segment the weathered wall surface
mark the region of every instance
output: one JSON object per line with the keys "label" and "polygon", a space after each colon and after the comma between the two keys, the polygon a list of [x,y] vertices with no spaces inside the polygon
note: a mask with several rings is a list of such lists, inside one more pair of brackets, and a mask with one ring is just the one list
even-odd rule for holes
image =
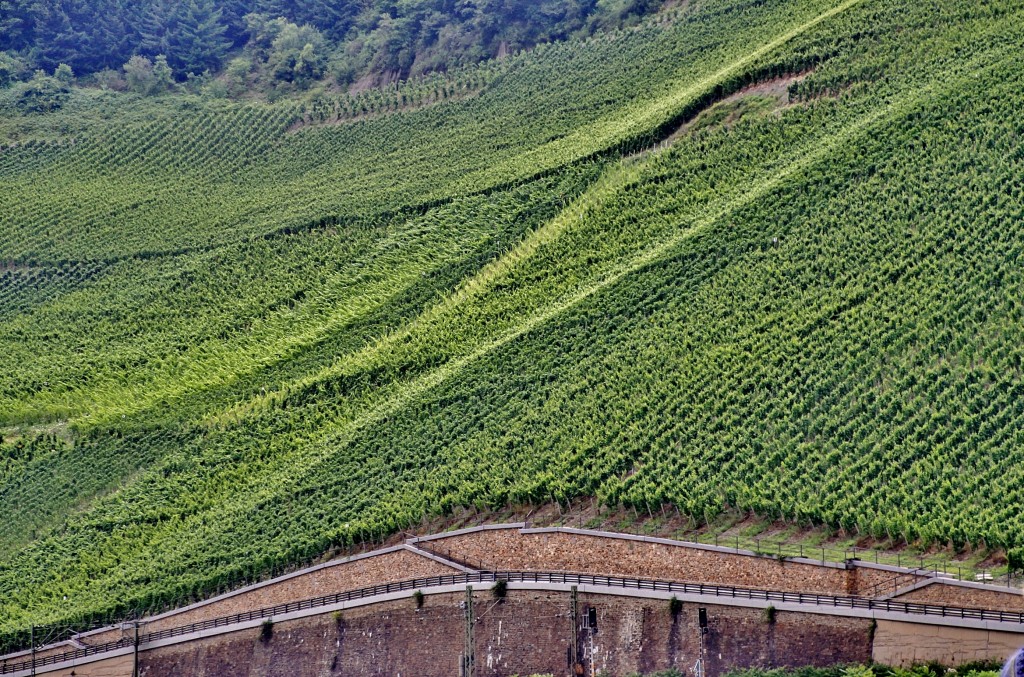
{"label": "weathered wall surface", "polygon": [[[719,675],[738,668],[820,666],[867,661],[871,657],[870,620],[839,618],[779,612],[770,623],[762,610],[710,605],[705,607],[708,612],[709,632],[705,637],[705,666],[708,675]],[[601,596],[580,598],[598,610],[598,631],[594,638],[594,670],[617,675],[639,673],[645,674],[675,668],[684,673],[694,665],[700,655],[700,638],[698,620],[698,605],[684,604],[680,612],[673,617],[668,603],[634,600],[616,600]],[[583,631],[583,656],[590,675],[589,632]]]}
{"label": "weathered wall surface", "polygon": [[129,655],[74,667],[55,672],[45,673],[46,677],[131,677],[133,670],[133,656]]}
{"label": "weathered wall surface", "polygon": [[924,577],[910,573],[889,571],[884,569],[877,569],[870,566],[858,565],[855,569],[855,575],[849,594],[857,595],[872,598],[877,598],[894,592],[924,579]]}
{"label": "weathered wall surface", "polygon": [[[262,640],[257,629],[144,652],[144,674],[194,677],[298,675],[457,674],[466,630],[462,595],[429,595],[423,608],[417,610],[411,599],[348,610],[335,619],[329,614],[305,620],[280,623],[269,640]],[[416,546],[497,569],[555,570],[672,580],[805,593],[881,595],[922,579],[914,572],[858,563],[854,566],[826,566],[689,546],[564,531],[528,532],[514,528],[477,531],[421,540]],[[698,656],[696,609],[688,606],[673,619],[666,603],[623,597],[579,595],[579,619],[591,605],[599,616],[599,632],[584,632],[574,640],[567,593],[517,591],[500,603],[478,589],[474,604],[477,675],[529,674],[571,669],[568,656],[575,655],[585,666],[615,674],[691,668]],[[712,631],[706,647],[709,676],[737,667],[824,664],[867,660],[872,654],[868,619],[780,612],[774,623],[766,623],[760,610],[710,605]],[[314,597],[396,581],[454,573],[457,569],[402,548],[310,570],[147,622],[144,633]],[[899,664],[935,659],[952,664],[984,658],[1000,658],[1024,636],[970,631],[955,633],[945,628],[899,623],[876,635],[874,660]],[[901,601],[1013,611],[1024,611],[1024,595],[982,587],[936,583],[898,597]],[[122,668],[116,662],[91,664],[75,669],[75,676],[109,677]],[[121,629],[81,638],[91,644],[122,638]]]}
{"label": "weathered wall surface", "polygon": [[471,561],[479,561],[497,569],[553,570],[664,579],[784,591],[847,595],[856,587],[855,572],[844,569],[781,561],[767,557],[753,557],[663,544],[567,533],[520,534],[517,530],[489,530],[434,540],[424,545],[439,552],[451,552],[452,556]]}
{"label": "weathered wall surface", "polygon": [[907,666],[935,661],[952,666],[974,661],[989,660],[1004,661],[1024,643],[1022,635],[963,628],[931,626],[879,620],[875,635],[873,649],[873,659],[879,663],[895,666]]}
{"label": "weathered wall surface", "polygon": [[515,529],[481,531],[431,540],[423,543],[424,547],[494,569],[557,570],[673,580],[792,592],[877,596],[909,585],[922,579],[919,575],[864,566],[847,569],[808,563],[676,545],[566,532],[523,533]]}
{"label": "weathered wall surface", "polygon": [[417,578],[459,573],[455,569],[408,551],[402,550],[377,556],[338,564],[225,598],[188,611],[168,616],[147,624],[145,631],[151,632],[287,603],[360,588]]}
{"label": "weathered wall surface", "polygon": [[[178,675],[182,677],[332,677],[346,675],[414,675],[421,677],[457,675],[466,647],[466,618],[463,594],[429,595],[419,610],[412,598],[343,612],[336,618],[330,615],[276,624],[271,639],[262,640],[258,629],[144,653],[143,676]],[[495,600],[487,590],[473,595],[473,644],[477,676],[488,677],[554,672],[557,676],[572,673],[571,646],[589,676],[592,668],[614,676],[692,666],[699,654],[697,607],[686,604],[674,618],[667,602],[579,594],[575,623],[572,618],[570,593],[511,591],[504,601]],[[708,676],[714,677],[734,667],[819,665],[870,660],[870,621],[781,613],[769,624],[760,610],[708,606],[710,633],[707,637]],[[596,608],[598,623],[596,634],[580,626],[590,606]]]}
{"label": "weathered wall surface", "polygon": [[897,601],[981,609],[1009,611],[1024,611],[1024,594],[1019,590],[1009,590],[1002,592],[939,583],[935,583],[893,598]]}

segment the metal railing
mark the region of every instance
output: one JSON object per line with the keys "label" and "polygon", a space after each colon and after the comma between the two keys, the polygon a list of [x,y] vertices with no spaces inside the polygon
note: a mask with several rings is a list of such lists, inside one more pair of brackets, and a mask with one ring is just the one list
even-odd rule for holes
{"label": "metal railing", "polygon": [[858,590],[860,597],[871,598],[876,598],[882,595],[886,595],[890,594],[895,595],[902,589],[924,579],[933,579],[939,576],[939,573],[928,570],[915,569],[896,574],[890,578],[879,582],[862,590]]}
{"label": "metal railing", "polygon": [[498,571],[498,568],[490,566],[481,560],[477,560],[467,557],[463,554],[458,552],[453,552],[450,547],[435,547],[428,541],[417,541],[410,544],[413,548],[455,564],[479,572],[493,572]]}
{"label": "metal railing", "polygon": [[[586,585],[624,589],[648,590],[687,595],[700,595],[724,598],[888,612],[922,616],[936,616],[966,620],[992,621],[1024,625],[1024,613],[985,610],[822,594],[772,591],[718,585],[683,583],[660,580],[571,573],[534,571],[503,571],[454,574],[409,580],[363,588],[260,609],[139,635],[141,647],[153,642],[258,620],[270,619],[296,612],[335,605],[340,603],[400,592],[474,583],[493,583],[499,580],[515,583]],[[135,640],[128,637],[115,641],[17,663],[0,665],[0,674],[7,674],[87,657],[133,646]]]}

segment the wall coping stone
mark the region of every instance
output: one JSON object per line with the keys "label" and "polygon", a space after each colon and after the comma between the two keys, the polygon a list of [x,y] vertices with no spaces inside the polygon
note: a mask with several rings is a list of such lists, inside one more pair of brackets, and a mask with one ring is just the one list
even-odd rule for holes
{"label": "wall coping stone", "polygon": [[519,523],[491,524],[483,525],[423,536],[416,536],[406,539],[406,544],[414,544],[418,542],[426,542],[440,540],[453,537],[488,531],[498,530],[525,529],[526,523]]}
{"label": "wall coping stone", "polygon": [[894,593],[879,597],[878,600],[891,600],[931,585],[943,585],[963,588],[1006,595],[1024,596],[1024,590],[1015,588],[949,578],[938,576],[919,581],[899,589]]}
{"label": "wall coping stone", "polygon": [[413,545],[408,543],[400,547],[405,550],[433,561],[465,573],[478,573],[478,571],[457,563],[425,550],[420,549]]}
{"label": "wall coping stone", "polygon": [[926,578],[935,576],[935,572],[927,569],[904,567],[894,565],[877,563],[854,558],[848,560],[852,566],[861,568],[870,569],[898,574],[913,575]]}

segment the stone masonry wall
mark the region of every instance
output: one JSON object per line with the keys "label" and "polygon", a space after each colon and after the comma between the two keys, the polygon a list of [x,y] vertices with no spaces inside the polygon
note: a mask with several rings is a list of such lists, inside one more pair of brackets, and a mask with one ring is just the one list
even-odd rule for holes
{"label": "stone masonry wall", "polygon": [[457,573],[457,570],[406,550],[398,551],[343,563],[265,586],[146,624],[144,632],[151,632],[295,601],[392,582]]}
{"label": "stone masonry wall", "polygon": [[1018,589],[1001,592],[971,588],[937,582],[893,598],[896,601],[993,610],[1024,612],[1024,594]]}
{"label": "stone masonry wall", "polygon": [[[460,661],[465,652],[465,594],[429,595],[418,610],[413,598],[275,625],[270,639],[261,640],[259,628],[145,653],[142,668],[143,677],[333,677],[347,675],[412,675],[422,677],[459,675]],[[473,642],[477,677],[498,677],[535,673],[574,674],[569,648],[575,643],[577,660],[591,676],[590,666],[611,676],[693,666],[699,653],[696,606],[687,604],[673,617],[667,601],[579,594],[575,621],[571,615],[571,594],[562,592],[510,591],[505,600],[495,600],[489,590],[479,590],[473,596]],[[840,662],[863,662],[871,659],[869,620],[779,613],[773,623],[766,622],[762,610],[708,606],[710,633],[707,637],[707,675],[715,677],[734,667],[824,665]],[[581,626],[590,606],[596,609],[598,622],[596,634]]]}
{"label": "stone masonry wall", "polygon": [[850,591],[851,594],[874,598],[895,592],[900,589],[911,585],[925,578],[912,573],[896,572],[864,566],[857,566],[855,570],[854,583]]}
{"label": "stone masonry wall", "polygon": [[132,655],[119,657],[53,672],[45,673],[46,677],[131,677],[134,665],[134,659]]}
{"label": "stone masonry wall", "polygon": [[856,584],[854,571],[792,562],[781,562],[775,558],[746,556],[656,543],[565,533],[520,534],[517,530],[489,530],[430,541],[423,545],[437,552],[451,553],[453,557],[483,563],[492,568],[516,570],[550,570],[662,579],[785,591],[845,595],[853,592]]}
{"label": "stone masonry wall", "polygon": [[[496,529],[446,536],[417,543],[418,547],[497,569],[556,570],[672,580],[794,592],[878,596],[920,580],[917,575],[864,565],[843,568],[605,536],[562,532],[523,533],[518,529]],[[345,562],[223,598],[147,623],[144,633],[352,589],[396,581],[454,573],[455,569],[408,550],[399,550]],[[670,662],[691,655],[682,651],[693,631],[658,626],[663,621],[645,606],[624,625],[623,644],[600,648],[610,635],[596,636],[595,658],[619,665],[630,655],[642,655],[664,667],[681,667]],[[901,596],[898,600],[997,610],[1024,611],[1024,596],[1019,592],[1005,592],[935,583]],[[502,627],[494,631],[494,644],[487,646],[487,661],[502,666],[502,650],[512,639],[504,638],[524,615],[508,616],[516,606],[504,603],[491,609],[478,621],[486,626],[490,619],[505,614]],[[429,597],[427,606],[416,615],[389,625],[387,607],[375,607],[372,615],[385,608],[384,630],[364,630],[386,644],[388,633],[407,632],[402,624],[426,618],[433,613]],[[662,658],[650,658],[659,642],[643,640],[645,628],[659,627],[658,636],[675,637]],[[747,646],[743,653],[771,663],[773,647],[785,646],[785,637],[768,645]],[[523,634],[522,640],[537,649],[542,664],[551,659],[544,648],[556,641]],[[435,617],[427,623],[443,637],[465,631]],[[838,631],[827,616],[814,616],[812,625],[831,638]],[[84,643],[95,644],[122,638],[120,629],[84,638]],[[627,618],[629,603],[621,598],[613,602]],[[370,663],[385,648],[370,649]],[[568,641],[563,635],[559,651],[568,651]],[[804,629],[803,636],[814,642],[814,631]],[[532,620],[522,633],[535,631]],[[629,647],[647,647],[639,654]],[[350,641],[351,633],[335,639]],[[237,650],[232,643],[225,655]],[[370,670],[369,662],[359,668]],[[748,622],[738,617],[736,623]]]}
{"label": "stone masonry wall", "polygon": [[[168,615],[145,624],[143,633],[153,632],[282,604],[350,590],[409,579],[458,573],[455,569],[404,549],[397,551],[341,563],[223,598],[195,608]],[[95,646],[121,638],[121,631],[109,631],[82,638],[83,643]],[[67,650],[62,648],[57,653]]]}

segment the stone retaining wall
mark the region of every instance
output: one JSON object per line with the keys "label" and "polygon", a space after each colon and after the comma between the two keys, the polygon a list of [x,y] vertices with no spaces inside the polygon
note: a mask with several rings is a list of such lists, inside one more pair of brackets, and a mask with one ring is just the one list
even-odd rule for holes
{"label": "stone retaining wall", "polygon": [[415,578],[421,578],[458,573],[455,569],[407,550],[398,550],[374,556],[356,559],[315,570],[255,588],[249,591],[224,597],[193,609],[161,617],[145,625],[145,632],[152,632],[259,609],[335,593]]}
{"label": "stone retaining wall", "polygon": [[134,656],[127,655],[65,669],[60,671],[45,673],[45,677],[132,677]]}
{"label": "stone retaining wall", "polygon": [[516,530],[488,530],[429,541],[425,546],[466,560],[485,563],[489,568],[516,570],[550,570],[662,579],[783,591],[844,595],[852,593],[856,587],[855,571],[842,568],[798,563],[767,557],[754,557],[657,543],[557,532],[522,534]]}
{"label": "stone retaining wall", "polygon": [[[426,596],[423,607],[417,610],[413,598],[275,625],[270,639],[262,640],[259,628],[146,653],[142,673],[143,677],[284,677],[361,675],[412,675],[423,677],[459,675],[459,663],[465,652],[466,622],[463,593]],[[699,656],[698,607],[687,604],[674,616],[667,602],[580,594],[576,601],[577,618],[571,617],[572,595],[562,592],[512,591],[500,602],[486,590],[473,594],[473,643],[477,677],[497,677],[535,673],[574,674],[570,648],[575,643],[577,659],[589,676],[592,668],[609,675],[648,673],[674,667],[686,672]],[[735,667],[771,667],[833,664],[837,662],[864,662],[870,659],[870,622],[863,619],[818,617],[781,611],[771,623],[760,610],[707,605],[710,630],[706,640],[707,676],[715,677]],[[598,622],[596,634],[583,626],[589,608],[594,607]]]}
{"label": "stone retaining wall", "polygon": [[939,582],[935,582],[907,593],[894,597],[896,601],[992,610],[1020,612],[1024,611],[1024,594],[1017,589],[1000,592],[989,589],[982,589]]}
{"label": "stone retaining wall", "polygon": [[[712,547],[577,530],[522,530],[517,527],[470,530],[412,540],[412,546],[398,547],[318,567],[154,618],[145,625],[145,633],[324,595],[396,581],[455,573],[456,569],[429,557],[415,547],[495,569],[561,571],[662,579],[780,591],[844,595],[853,594],[879,596],[927,579],[911,571],[857,562],[846,565],[782,559]],[[953,585],[937,581],[900,596],[900,601],[1012,611],[1024,611],[1024,595],[978,585]],[[364,627],[365,632],[383,642],[388,632],[407,632],[402,624],[430,616],[424,610],[411,617],[393,616],[386,605],[367,611],[368,619],[385,610],[377,630]],[[600,648],[609,636],[597,637],[596,654],[621,666],[629,655],[650,657],[654,648],[637,653],[631,639]],[[802,635],[816,643],[813,625],[833,638],[837,622],[844,628],[849,621],[810,615]],[[620,617],[612,614],[608,622],[636,629],[658,627],[660,616]],[[465,630],[434,618],[420,633],[437,632],[432,644]],[[121,629],[81,636],[82,643],[97,644],[122,638]],[[531,635],[523,646],[535,646],[541,663],[550,660],[546,647],[555,640],[538,640]],[[686,641],[684,632],[677,637],[659,665],[679,654]],[[753,645],[742,650],[770,663],[775,658]],[[504,617],[504,629],[513,627],[529,614]],[[518,607],[499,605],[488,611],[488,619]],[[660,627],[658,636],[673,637],[673,628]],[[614,604],[626,609],[635,602],[617,598]],[[785,646],[785,637],[772,640],[771,647]],[[742,616],[733,619],[742,626],[744,610],[731,609]],[[508,642],[498,629],[494,642]],[[336,641],[352,641],[352,635],[337,636]],[[500,662],[490,647],[488,660]],[[370,650],[371,660],[384,648]],[[49,651],[59,653],[69,648],[61,646]],[[200,645],[215,647],[215,639]],[[593,602],[597,609],[608,602]]]}

